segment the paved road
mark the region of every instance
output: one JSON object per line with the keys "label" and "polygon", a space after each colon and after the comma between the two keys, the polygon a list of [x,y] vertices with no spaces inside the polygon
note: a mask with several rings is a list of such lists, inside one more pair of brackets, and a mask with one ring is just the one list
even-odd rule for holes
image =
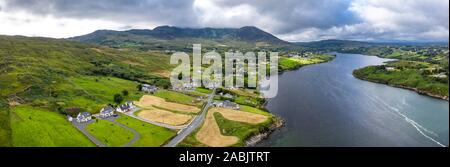
{"label": "paved road", "polygon": [[136,109],[136,110],[124,113],[129,116],[145,122],[156,125],[157,126],[159,126],[164,127],[169,129],[178,130],[182,129],[186,127],[186,125],[182,125],[178,126],[165,124],[149,120],[145,119],[142,118],[135,115],[136,114],[133,114],[141,109]]}
{"label": "paved road", "polygon": [[188,126],[183,129],[181,129],[175,137],[171,139],[168,143],[163,146],[165,147],[174,147],[179,143],[186,137],[190,134],[198,127],[200,126],[204,119],[206,115],[207,111],[211,105],[216,91],[215,88],[211,94],[210,94],[208,98],[207,103],[202,109],[201,113],[194,118]]}
{"label": "paved road", "polygon": [[93,120],[90,121],[86,123],[79,123],[74,120],[73,122],[72,120],[72,124],[78,129],[90,140],[99,147],[106,147],[106,145],[105,144],[101,142],[96,138],[92,135],[85,129],[87,125],[93,122]]}

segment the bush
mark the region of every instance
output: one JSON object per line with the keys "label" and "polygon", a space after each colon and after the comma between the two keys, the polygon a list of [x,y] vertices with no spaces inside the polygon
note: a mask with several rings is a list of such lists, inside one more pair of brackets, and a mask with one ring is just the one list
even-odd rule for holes
{"label": "bush", "polygon": [[114,98],[114,101],[116,104],[120,104],[124,99],[122,95],[120,94],[115,94],[113,100]]}

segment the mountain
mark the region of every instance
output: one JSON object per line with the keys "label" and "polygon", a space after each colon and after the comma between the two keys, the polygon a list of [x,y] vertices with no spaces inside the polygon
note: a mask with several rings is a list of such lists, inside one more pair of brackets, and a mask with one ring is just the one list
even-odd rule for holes
{"label": "mountain", "polygon": [[134,47],[146,50],[157,49],[184,49],[195,43],[200,43],[208,47],[220,48],[221,47],[241,48],[264,47],[294,46],[292,44],[282,40],[269,33],[262,30],[256,27],[250,26],[239,28],[185,28],[169,26],[159,26],[152,30],[144,29],[134,29],[125,31],[99,30],[86,35],[69,38],[69,40],[79,41],[121,48]]}

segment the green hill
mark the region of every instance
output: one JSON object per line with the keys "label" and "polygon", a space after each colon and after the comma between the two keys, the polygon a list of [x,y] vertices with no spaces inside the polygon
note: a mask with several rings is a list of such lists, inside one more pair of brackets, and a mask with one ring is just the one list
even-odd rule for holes
{"label": "green hill", "polygon": [[130,93],[125,100],[139,98],[139,92],[135,89],[139,82],[149,83],[164,87],[168,86],[169,82],[165,76],[172,67],[169,63],[169,56],[156,52],[143,52],[126,49],[115,49],[65,40],[44,38],[32,38],[16,36],[0,36],[0,146],[11,145],[11,124],[10,117],[15,116],[10,110],[23,105],[55,112],[62,112],[69,108],[79,108],[83,111],[96,112],[103,106],[109,103],[113,103],[113,95],[127,89]]}
{"label": "green hill", "polygon": [[152,30],[142,29],[136,29],[125,31],[100,30],[86,35],[70,38],[70,40],[97,44],[120,48],[138,48],[142,50],[182,50],[189,51],[193,44],[200,43],[205,47],[218,49],[218,50],[227,48],[268,48],[291,47],[296,47],[296,46],[288,42],[281,40],[273,35],[262,30],[252,26],[248,26],[240,28],[185,28],[166,26],[160,26]]}

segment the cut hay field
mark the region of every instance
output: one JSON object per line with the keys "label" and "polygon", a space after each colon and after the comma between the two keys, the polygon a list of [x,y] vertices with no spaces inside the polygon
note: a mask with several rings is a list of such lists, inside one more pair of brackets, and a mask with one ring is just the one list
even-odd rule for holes
{"label": "cut hay field", "polygon": [[216,122],[216,120],[213,114],[216,112],[214,112],[208,111],[206,117],[202,126],[195,136],[198,141],[208,146],[215,147],[225,147],[230,146],[234,144],[239,141],[239,138],[235,136],[226,136],[221,133],[219,126]]}
{"label": "cut hay field", "polygon": [[177,134],[176,133],[175,131],[147,123],[128,116],[124,116],[122,113],[121,115],[116,121],[135,130],[136,131],[140,134],[140,139],[133,144],[132,146],[137,147],[153,147],[160,146],[165,143],[165,142]]}
{"label": "cut hay field", "polygon": [[200,110],[198,107],[181,104],[172,102],[168,102],[164,99],[159,97],[148,95],[143,95],[139,101],[135,102],[136,105],[143,108],[152,108],[157,107],[166,109],[170,111],[174,111],[182,113],[190,114],[194,113],[198,113]]}
{"label": "cut hay field", "polygon": [[184,114],[180,114],[160,109],[154,108],[152,109],[148,109],[140,111],[137,115],[138,116],[145,119],[157,122],[171,125],[175,125],[175,126],[179,125],[183,125],[188,123],[192,118],[192,116]]}
{"label": "cut hay field", "polygon": [[96,138],[107,146],[112,147],[118,147],[122,146],[126,144],[134,138],[134,134],[130,131],[119,126],[111,122],[104,120],[99,119],[95,119],[93,123],[89,124],[86,126],[86,130],[90,133]]}
{"label": "cut hay field", "polygon": [[202,126],[195,136],[198,141],[209,146],[216,147],[223,147],[237,145],[243,145],[243,141],[249,136],[260,131],[261,126],[270,120],[271,116],[262,115],[251,112],[240,111],[222,108],[211,108],[208,112],[203,125]]}
{"label": "cut hay field", "polygon": [[39,109],[28,106],[17,106],[11,110],[10,117],[11,119],[12,145],[20,147],[55,147],[53,146],[62,147],[91,147],[95,146],[92,142],[68,122],[65,117],[55,112],[48,111],[43,109]]}

